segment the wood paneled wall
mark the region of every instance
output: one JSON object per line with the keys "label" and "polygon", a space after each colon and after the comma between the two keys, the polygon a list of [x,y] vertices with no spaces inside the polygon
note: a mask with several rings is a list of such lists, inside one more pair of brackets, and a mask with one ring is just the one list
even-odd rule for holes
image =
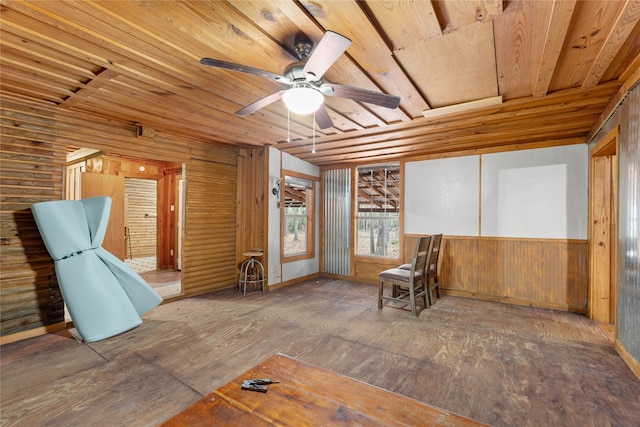
{"label": "wood paneled wall", "polygon": [[399,261],[381,258],[369,257],[355,257],[353,264],[353,275],[358,280],[371,283],[378,283],[378,274],[385,269],[392,268],[402,263],[410,263],[418,241],[418,235],[403,234],[402,239],[401,256]]}
{"label": "wood paneled wall", "polygon": [[487,237],[460,237],[446,236],[444,245],[441,251],[441,288],[452,294],[468,297],[579,312],[585,312],[588,286],[588,241],[580,240],[497,238]]}
{"label": "wood paneled wall", "polygon": [[[444,236],[439,261],[441,272],[441,289],[448,293],[473,298],[579,312],[585,312],[588,284],[588,244],[585,240],[532,239]],[[399,262],[385,260],[380,261],[361,259],[356,261],[356,279],[377,284],[379,271],[395,266]],[[402,262],[409,262],[417,240],[417,235],[405,235],[403,239],[405,257]]]}
{"label": "wood paneled wall", "polygon": [[[182,166],[178,167],[169,170],[165,169],[163,177],[157,181],[157,202],[158,212],[163,213],[159,215],[157,227],[158,231],[156,253],[157,267],[160,269],[178,269],[179,245],[178,243],[181,238],[178,221],[179,221],[179,210],[183,208],[179,202],[179,181],[182,176]],[[170,209],[172,205],[175,209]]]}
{"label": "wood paneled wall", "polygon": [[236,282],[235,256],[236,240],[236,190],[237,174],[236,165],[229,165],[194,159],[187,164],[186,226],[185,230],[183,288],[185,294],[194,295],[217,289],[233,286]]}
{"label": "wood paneled wall", "polygon": [[237,212],[237,247],[236,262],[238,275],[240,265],[247,258],[241,253],[254,249],[262,249],[264,254],[261,261],[266,267],[268,263],[268,255],[266,251],[268,244],[266,198],[268,179],[268,150],[262,149],[242,150],[238,159]]}
{"label": "wood paneled wall", "polygon": [[89,115],[35,103],[27,99],[2,94],[1,140],[2,240],[0,291],[1,332],[4,342],[47,331],[47,326],[61,327],[63,320],[63,306],[55,281],[53,262],[44,247],[30,211],[31,203],[64,199],[64,174],[67,146],[91,148],[117,154],[125,154],[135,157],[186,164],[187,211],[183,249],[183,293],[193,295],[235,284],[236,180],[237,150],[178,138],[156,132],[154,138],[137,138],[135,125],[105,120]]}
{"label": "wood paneled wall", "polygon": [[34,203],[61,199],[64,179],[63,173],[66,157],[64,147],[55,142],[55,117],[51,111],[43,111],[13,103],[3,97],[2,104],[0,139],[0,218],[1,222],[0,247],[0,314],[1,318],[0,335],[5,336],[31,330],[46,331],[48,326],[61,325],[64,320],[63,301],[57,284],[52,261],[43,243],[29,207]]}

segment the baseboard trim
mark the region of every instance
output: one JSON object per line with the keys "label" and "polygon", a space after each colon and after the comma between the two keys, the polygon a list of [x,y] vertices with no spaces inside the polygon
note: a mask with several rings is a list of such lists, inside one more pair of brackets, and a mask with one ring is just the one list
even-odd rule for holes
{"label": "baseboard trim", "polygon": [[60,322],[54,324],[35,328],[19,332],[9,335],[0,337],[0,345],[11,343],[28,339],[47,334],[54,333],[66,329],[66,322]]}
{"label": "baseboard trim", "polygon": [[300,277],[286,281],[280,282],[279,283],[267,286],[266,289],[268,291],[276,290],[285,287],[302,282],[308,280],[319,277],[319,273],[314,273],[309,275]]}
{"label": "baseboard trim", "polygon": [[586,307],[577,307],[566,304],[555,304],[537,300],[533,300],[503,296],[484,294],[479,293],[447,289],[441,287],[440,291],[445,294],[480,300],[498,302],[516,305],[536,307],[571,312],[581,314],[586,314]]}
{"label": "baseboard trim", "polygon": [[616,350],[621,357],[629,367],[639,380],[640,378],[640,362],[633,357],[624,346],[620,340],[616,339],[615,342],[615,346]]}

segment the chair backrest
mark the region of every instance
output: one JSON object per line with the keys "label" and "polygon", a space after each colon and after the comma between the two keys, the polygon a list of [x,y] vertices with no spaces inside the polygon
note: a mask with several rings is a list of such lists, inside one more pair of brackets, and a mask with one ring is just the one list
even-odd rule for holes
{"label": "chair backrest", "polygon": [[429,251],[430,255],[427,268],[427,272],[429,279],[437,277],[438,271],[438,261],[440,249],[442,245],[442,234],[438,234],[433,236],[431,244]]}
{"label": "chair backrest", "polygon": [[419,236],[417,246],[416,253],[429,250],[429,246],[430,246],[434,236],[432,235]]}
{"label": "chair backrest", "polygon": [[421,236],[416,247],[416,251],[412,263],[412,272],[421,272],[426,279],[427,267],[430,262],[431,247],[433,240],[433,236],[428,236]]}

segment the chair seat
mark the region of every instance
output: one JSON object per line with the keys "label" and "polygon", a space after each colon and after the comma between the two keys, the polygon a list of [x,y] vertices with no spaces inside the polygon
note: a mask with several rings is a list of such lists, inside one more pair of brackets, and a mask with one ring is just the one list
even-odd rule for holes
{"label": "chair seat", "polygon": [[411,263],[405,263],[407,264],[403,264],[397,267],[397,269],[410,270],[411,270]]}
{"label": "chair seat", "polygon": [[[407,269],[396,268],[392,268],[379,273],[379,278],[381,278],[393,280],[404,281],[408,282],[411,272],[411,268]],[[414,281],[421,280],[424,276],[423,272],[414,272]]]}

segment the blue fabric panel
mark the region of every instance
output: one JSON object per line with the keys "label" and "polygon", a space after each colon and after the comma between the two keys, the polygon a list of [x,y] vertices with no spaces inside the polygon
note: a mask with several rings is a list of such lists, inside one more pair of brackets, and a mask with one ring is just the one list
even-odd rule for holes
{"label": "blue fabric panel", "polygon": [[57,201],[53,202],[45,202],[34,204],[31,208],[34,218],[47,249],[53,259],[58,260],[85,249],[90,248],[90,233],[85,214],[82,204],[76,201]]}
{"label": "blue fabric panel", "polygon": [[39,203],[32,205],[32,212],[47,249],[54,260],[59,284],[65,303],[78,332],[85,341],[95,341],[110,337],[134,328],[142,323],[140,316],[160,304],[163,300],[142,278],[122,261],[101,247],[106,232],[111,204],[111,199],[107,197],[96,197],[79,201],[56,201]]}
{"label": "blue fabric panel", "polygon": [[142,320],[133,306],[117,279],[97,255],[97,250],[86,250],[82,254],[55,262],[56,272],[64,300],[70,315],[78,332],[84,340],[89,342],[99,340],[125,332],[141,324]]}
{"label": "blue fabric panel", "polygon": [[141,315],[154,308],[162,302],[162,298],[155,292],[141,276],[115,256],[102,248],[96,250],[97,255],[109,269],[115,277],[133,305],[138,314]]}
{"label": "blue fabric panel", "polygon": [[80,202],[84,209],[90,234],[90,244],[92,248],[96,248],[102,246],[107,229],[112,202],[111,198],[107,197],[92,197],[94,198],[82,199]]}

